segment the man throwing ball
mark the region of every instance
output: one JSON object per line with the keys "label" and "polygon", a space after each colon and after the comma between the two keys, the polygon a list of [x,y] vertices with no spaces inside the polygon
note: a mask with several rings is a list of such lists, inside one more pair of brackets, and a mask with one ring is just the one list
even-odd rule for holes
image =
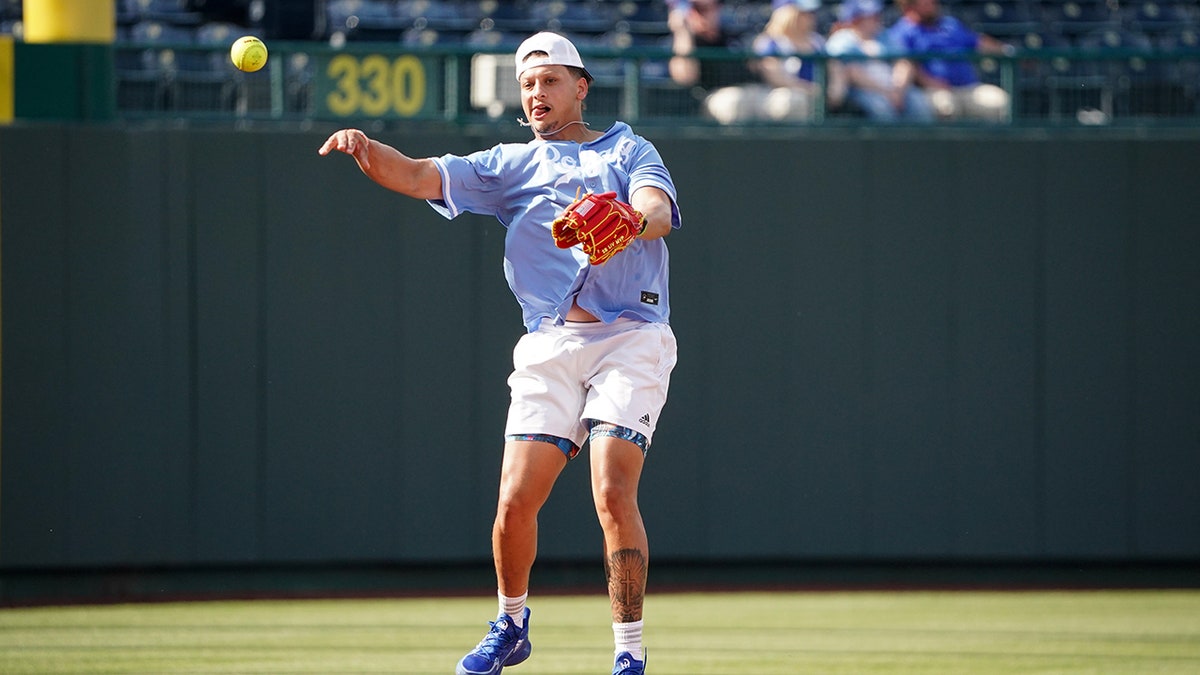
{"label": "man throwing ball", "polygon": [[502,144],[469,155],[414,159],[356,129],[337,130],[319,150],[322,156],[335,150],[353,156],[362,172],[384,187],[423,200],[448,219],[465,212],[494,215],[506,228],[504,270],[509,285],[520,306],[527,331],[514,348],[511,394],[492,543],[498,587],[499,615],[480,643],[457,663],[457,675],[495,675],[531,656],[530,610],[525,606],[537,547],[537,515],[566,464],[589,442],[593,500],[604,533],[604,564],[611,604],[616,657],[612,675],[643,675],[642,614],[648,562],[648,543],[637,501],[639,478],[666,396],[676,357],[675,338],[669,326],[668,255],[664,237],[681,224],[674,184],[655,147],[620,121],[603,131],[591,129],[582,114],[592,78],[570,40],[544,31],[524,41],[514,56],[524,114],[535,138],[526,143]]}

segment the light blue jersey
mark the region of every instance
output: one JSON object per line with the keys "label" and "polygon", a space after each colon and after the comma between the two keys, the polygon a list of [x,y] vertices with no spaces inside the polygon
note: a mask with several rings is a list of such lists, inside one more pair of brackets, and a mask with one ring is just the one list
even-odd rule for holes
{"label": "light blue jersey", "polygon": [[553,220],[582,193],[616,191],[618,199],[629,203],[631,193],[646,185],[664,190],[672,199],[672,228],[681,226],[674,185],[655,146],[618,121],[599,138],[588,143],[536,140],[525,143],[506,143],[465,156],[445,155],[434,160],[441,174],[443,199],[428,202],[442,215],[451,219],[464,212],[495,216],[506,228],[504,269],[507,281],[521,308],[527,331],[534,332],[544,317],[561,323],[574,302],[607,324],[622,316],[652,322],[669,322],[668,253],[664,239],[636,240],[603,265],[591,266],[581,248],[558,249],[550,232]]}

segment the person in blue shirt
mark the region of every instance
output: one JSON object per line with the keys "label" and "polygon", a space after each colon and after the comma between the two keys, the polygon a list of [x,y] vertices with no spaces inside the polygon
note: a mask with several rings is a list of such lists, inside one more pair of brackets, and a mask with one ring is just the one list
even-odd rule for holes
{"label": "person in blue shirt", "polygon": [[816,60],[810,57],[821,55],[825,44],[824,37],[816,30],[817,20],[815,13],[821,6],[820,0],[773,0],[771,13],[762,30],[753,37],[748,48],[753,55],[749,68],[755,73],[755,81],[719,87],[711,92],[704,101],[704,110],[710,117],[723,124],[763,120],[797,122],[811,121],[815,110],[815,101],[825,93],[816,82]]}
{"label": "person in blue shirt", "polygon": [[815,100],[824,95],[822,88],[817,84],[815,60],[810,57],[822,54],[825,48],[825,39],[817,30],[816,12],[821,6],[820,0],[774,0],[771,15],[763,29],[752,42],[751,49],[758,58],[756,66],[760,76],[769,89],[762,104],[766,118],[776,120],[809,121],[814,113]]}
{"label": "person in blue shirt", "polygon": [[934,122],[934,113],[926,91],[903,82],[899,87],[893,79],[893,64],[882,57],[884,48],[877,38],[882,28],[882,6],[879,0],[845,0],[838,9],[838,23],[828,39],[826,50],[831,57],[857,57],[840,63],[847,85],[847,99],[864,112],[869,119],[878,122],[890,123],[904,121],[918,123]]}
{"label": "person in blue shirt", "polygon": [[[681,224],[674,184],[656,148],[621,121],[604,130],[591,129],[582,114],[592,80],[573,44],[560,35],[543,31],[522,42],[514,57],[524,115],[534,137],[526,143],[504,143],[462,157],[452,154],[416,160],[354,128],[334,132],[317,152],[324,156],[336,151],[352,156],[363,173],[383,187],[427,202],[446,219],[467,212],[495,216],[505,227],[504,275],[521,309],[526,332],[514,347],[511,392],[492,545],[498,585],[499,615],[478,645],[457,664],[457,675],[494,675],[530,656],[528,595],[530,575],[537,548],[537,515],[567,463],[589,441],[593,498],[604,536],[604,564],[611,602],[615,650],[614,675],[644,674],[642,618],[648,559],[648,539],[636,500],[640,475],[666,397],[677,348],[669,323],[668,254],[664,238]],[[646,226],[630,246],[601,265],[591,265],[582,248],[558,249],[550,225],[580,193],[613,191],[645,216]]]}
{"label": "person in blue shirt", "polygon": [[[929,92],[931,104],[942,119],[971,119],[998,122],[1008,121],[1010,97],[1001,87],[981,82],[974,63],[970,59],[956,58],[932,58],[928,59],[903,59],[897,63],[893,73],[897,87],[915,84]],[[949,56],[980,53],[1012,55],[1014,48],[994,38],[973,31],[956,18],[943,13],[939,0],[896,0],[903,16],[886,31],[884,41],[889,50],[898,55],[944,55]]]}

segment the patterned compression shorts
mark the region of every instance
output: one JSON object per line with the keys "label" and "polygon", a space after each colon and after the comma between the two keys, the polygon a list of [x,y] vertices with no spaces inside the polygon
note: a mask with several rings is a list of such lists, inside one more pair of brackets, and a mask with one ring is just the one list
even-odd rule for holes
{"label": "patterned compression shorts", "polygon": [[[597,420],[585,420],[589,431],[589,439],[604,436],[617,438],[631,442],[638,446],[645,456],[648,452],[649,442],[646,436],[629,428]],[[580,447],[568,439],[546,434],[513,434],[505,436],[505,441],[525,441],[546,442],[556,446],[569,460],[574,458],[580,453]]]}

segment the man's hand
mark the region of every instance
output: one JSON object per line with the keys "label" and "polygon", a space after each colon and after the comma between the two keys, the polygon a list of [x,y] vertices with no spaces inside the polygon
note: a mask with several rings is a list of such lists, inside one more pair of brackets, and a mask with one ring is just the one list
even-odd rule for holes
{"label": "man's hand", "polygon": [[370,139],[359,129],[342,129],[331,135],[317,152],[324,157],[334,150],[351,155],[365,172],[370,169]]}

